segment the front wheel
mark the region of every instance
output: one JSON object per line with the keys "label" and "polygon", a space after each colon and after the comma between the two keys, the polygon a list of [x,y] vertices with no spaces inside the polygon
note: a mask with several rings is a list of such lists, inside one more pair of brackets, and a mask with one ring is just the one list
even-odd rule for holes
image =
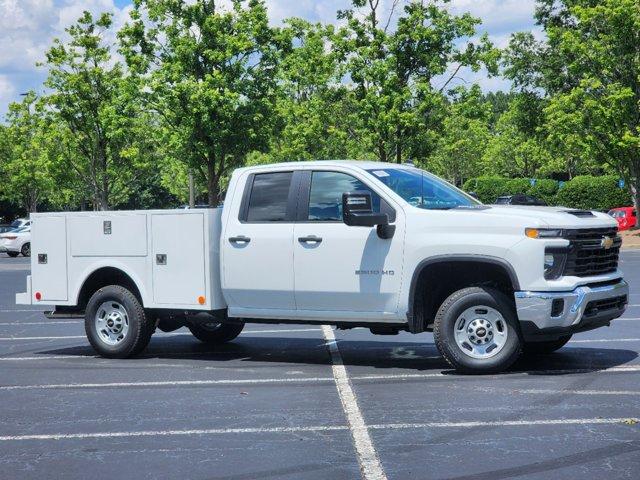
{"label": "front wheel", "polygon": [[102,356],[109,358],[127,358],[138,354],[148,345],[155,326],[152,318],[146,314],[140,302],[133,293],[121,286],[113,285],[101,288],[93,294],[87,305],[85,313],[85,329],[88,340],[96,351]]}
{"label": "front wheel", "polygon": [[243,323],[236,324],[226,323],[208,322],[206,323],[194,323],[188,326],[189,329],[196,338],[204,343],[213,344],[219,344],[228,342],[236,338],[240,334],[244,327]]}
{"label": "front wheel", "polygon": [[517,329],[517,319],[513,304],[506,295],[496,289],[484,287],[471,287],[456,291],[444,301],[437,313],[434,324],[434,335],[436,346],[447,362],[460,372],[469,373],[493,373],[505,370],[515,362],[521,351],[521,344]]}
{"label": "front wheel", "polygon": [[524,343],[523,349],[523,353],[528,354],[548,354],[558,350],[568,343],[573,335],[567,335],[555,340],[550,341],[532,342],[528,342]]}
{"label": "front wheel", "polygon": [[30,243],[26,243],[22,246],[21,250],[21,254],[25,257],[29,257],[31,256],[31,252]]}

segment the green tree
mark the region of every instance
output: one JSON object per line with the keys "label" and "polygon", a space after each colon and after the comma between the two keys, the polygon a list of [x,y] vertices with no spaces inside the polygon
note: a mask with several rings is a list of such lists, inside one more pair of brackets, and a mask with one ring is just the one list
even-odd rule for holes
{"label": "green tree", "polygon": [[347,87],[340,82],[337,57],[333,44],[334,27],[330,25],[312,24],[304,20],[294,18],[286,21],[286,26],[282,31],[283,47],[280,51],[281,58],[278,78],[279,86],[276,108],[277,128],[271,139],[269,151],[266,155],[252,155],[252,162],[261,156],[261,160],[285,161],[309,159],[360,158],[362,154],[356,126],[349,123],[350,109],[353,105],[353,96]]}
{"label": "green tree", "polygon": [[96,19],[87,11],[77,22],[66,30],[70,38],[65,44],[57,38],[46,55],[46,65],[50,70],[45,84],[52,92],[47,99],[56,128],[51,132],[57,136],[50,141],[61,143],[59,157],[67,176],[74,176],[76,184],[83,185],[82,194],[88,194],[95,209],[106,210],[113,204],[127,199],[139,168],[135,161],[137,140],[144,137],[144,129],[140,125],[141,118],[136,100],[138,85],[126,78],[121,65],[113,59],[112,46],[106,42],[107,33],[113,24],[110,14],[102,14]]}
{"label": "green tree", "polygon": [[[407,4],[394,29],[390,29],[390,17],[382,18],[380,0],[352,0],[353,8],[340,13],[339,17],[348,23],[338,31],[336,46],[342,57],[342,66],[345,77],[353,86],[357,106],[355,110],[356,122],[366,133],[363,137],[372,153],[382,161],[394,160],[399,163],[412,154],[411,147],[416,145],[414,138],[422,135],[423,142],[430,138],[422,133],[434,128],[435,112],[442,105],[442,94],[464,65],[476,70],[485,64],[494,72],[499,53],[483,35],[477,44],[467,40],[474,35],[478,20],[467,14],[455,16],[436,2],[411,2]],[[432,84],[433,79],[450,72],[437,89]],[[423,146],[419,153],[425,154]]]}
{"label": "green tree", "polygon": [[538,130],[543,120],[542,110],[544,103],[536,94],[529,92],[520,92],[512,97],[506,112],[501,115],[496,124],[483,158],[486,173],[504,175],[512,177],[521,177],[534,178],[540,173],[544,166],[550,162],[551,158],[543,137],[538,134]]}
{"label": "green tree", "polygon": [[545,42],[519,42],[510,54],[511,63],[520,83],[545,90],[552,99],[546,109],[548,136],[557,145],[566,144],[569,149],[568,156],[590,158],[602,165],[609,165],[625,180],[633,197],[636,208],[640,208],[640,3],[636,0],[540,0],[536,14],[538,21],[543,27],[547,38]]}
{"label": "green tree", "polygon": [[434,172],[446,178],[456,185],[461,185],[465,180],[479,175],[482,171],[482,165],[481,160],[487,145],[490,136],[489,125],[492,113],[491,105],[484,101],[480,88],[476,85],[468,90],[458,89],[444,121],[434,155],[429,158],[428,165]]}
{"label": "green tree", "polygon": [[233,0],[230,9],[225,10],[213,0],[199,0],[192,2],[181,0],[135,0],[130,22],[120,33],[123,52],[131,69],[144,78],[146,106],[161,117],[164,142],[171,150],[175,159],[183,162],[206,181],[209,205],[217,205],[221,180],[230,169],[241,165],[248,151],[265,149],[272,129],[276,87],[278,31],[269,26],[265,4],[258,0]]}
{"label": "green tree", "polygon": [[0,180],[2,187],[0,194],[4,199],[19,205],[27,212],[36,212],[39,205],[46,201],[54,186],[50,173],[50,168],[49,144],[47,136],[47,124],[44,117],[41,104],[33,92],[29,92],[21,102],[10,104],[7,117],[8,125],[2,128],[2,139],[0,139]]}

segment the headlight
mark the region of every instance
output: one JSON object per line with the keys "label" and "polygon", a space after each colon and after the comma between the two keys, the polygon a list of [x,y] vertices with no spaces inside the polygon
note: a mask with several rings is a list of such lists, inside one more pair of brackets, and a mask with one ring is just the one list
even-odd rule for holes
{"label": "headlight", "polygon": [[565,250],[550,248],[545,249],[544,262],[544,278],[548,280],[553,280],[559,278],[563,273],[567,255]]}
{"label": "headlight", "polygon": [[531,228],[525,228],[525,235],[530,238],[562,238],[564,233],[562,229],[553,229]]}

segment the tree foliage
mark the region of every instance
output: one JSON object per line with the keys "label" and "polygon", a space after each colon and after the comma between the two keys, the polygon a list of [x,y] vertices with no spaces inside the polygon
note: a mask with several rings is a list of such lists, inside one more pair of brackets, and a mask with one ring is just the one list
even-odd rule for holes
{"label": "tree foliage", "polygon": [[[48,50],[44,64],[48,76],[41,94],[31,93],[9,107],[5,124],[0,125],[0,207],[15,212],[48,209],[169,207],[189,201],[189,177],[194,177],[198,203],[217,204],[224,194],[231,171],[238,166],[297,160],[345,158],[414,163],[478,193],[481,199],[492,202],[498,195],[529,192],[548,201],[583,208],[637,202],[640,186],[640,4],[635,0],[538,0],[535,17],[545,36],[516,31],[503,51],[496,49],[480,31],[480,21],[468,14],[454,15],[444,1],[352,0],[349,9],[337,12],[335,24],[312,23],[300,18],[285,19],[279,27],[269,23],[264,0],[134,0],[128,22],[116,33],[110,16],[85,13]],[[486,92],[464,80],[470,71],[503,76],[512,82],[510,91]],[[623,178],[627,193],[616,186]],[[569,181],[558,190],[558,180]],[[602,175],[602,181],[585,178]]]}

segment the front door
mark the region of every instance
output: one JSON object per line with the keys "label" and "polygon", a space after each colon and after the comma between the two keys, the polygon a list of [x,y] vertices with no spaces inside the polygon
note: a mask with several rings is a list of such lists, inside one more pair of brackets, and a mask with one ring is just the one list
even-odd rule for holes
{"label": "front door", "polygon": [[297,194],[293,171],[254,173],[246,180],[242,203],[238,211],[231,214],[221,238],[221,245],[223,257],[223,284],[231,315],[236,315],[239,309],[271,309],[291,311],[295,309],[293,267],[293,223],[295,212],[295,201]]}
{"label": "front door", "polygon": [[[300,192],[301,206],[294,232],[295,299],[298,310],[358,312],[371,312],[370,318],[397,312],[399,291],[401,286],[404,227],[404,218],[399,208],[394,208],[364,181],[350,174],[337,171],[307,171],[307,180],[302,182]],[[342,193],[363,190],[371,190],[374,210],[388,213],[397,231],[392,239],[379,239],[375,227],[349,227],[342,222]]]}

